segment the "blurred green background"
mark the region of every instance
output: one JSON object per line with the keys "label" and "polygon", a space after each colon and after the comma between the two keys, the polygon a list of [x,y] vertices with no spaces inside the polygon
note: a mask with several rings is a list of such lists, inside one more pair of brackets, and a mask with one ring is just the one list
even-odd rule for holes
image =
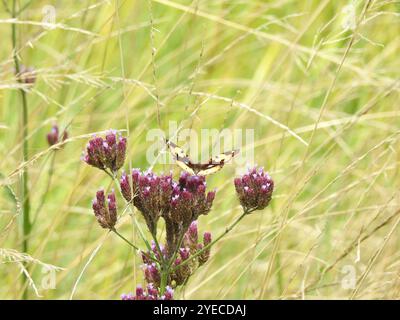
{"label": "blurred green background", "polygon": [[[23,262],[27,262],[33,283],[28,290],[30,299],[118,299],[122,293],[132,292],[136,284],[143,282],[140,257],[118,238],[98,227],[91,209],[91,200],[99,187],[111,187],[110,178],[100,171],[86,165],[80,159],[89,137],[94,133],[112,128],[128,130],[128,160],[125,167],[148,168],[146,153],[152,142],[146,140],[147,131],[159,128],[168,132],[169,120],[198,131],[203,128],[254,129],[255,162],[269,170],[276,187],[270,207],[245,218],[227,237],[213,248],[211,258],[174,297],[180,299],[297,299],[400,298],[399,205],[399,143],[400,123],[399,92],[400,6],[397,1],[368,1],[154,0],[16,1],[21,10],[16,20],[10,20],[11,0],[5,0],[0,6],[0,165],[1,181],[0,208],[0,299],[20,299],[24,290],[21,284]],[[26,90],[28,103],[29,187],[32,220],[36,219],[29,237],[28,256],[21,253],[21,210],[22,134],[20,84],[15,80],[11,28],[16,23],[18,56],[21,64],[36,68],[37,82]],[[199,232],[210,231],[216,237],[242,212],[234,192],[233,177],[237,172],[232,164],[207,179],[208,186],[218,189],[212,212],[199,220]],[[61,150],[48,148],[46,135],[54,123],[68,130],[70,138]],[[139,245],[143,246],[128,214],[123,216],[119,231]],[[49,288],[52,266],[63,268],[55,273],[55,287]],[[178,177],[177,166],[155,166],[157,172],[172,169]]]}

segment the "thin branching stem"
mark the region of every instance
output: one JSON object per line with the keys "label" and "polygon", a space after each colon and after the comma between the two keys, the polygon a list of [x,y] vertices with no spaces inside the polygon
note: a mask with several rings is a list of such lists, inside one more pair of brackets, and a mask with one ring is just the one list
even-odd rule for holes
{"label": "thin branching stem", "polygon": [[[117,173],[111,174],[107,169],[103,169],[103,170],[112,180],[116,186],[120,194],[122,195],[119,184],[118,185]],[[137,227],[138,227],[139,233],[149,252],[151,252],[151,247],[144,235],[142,231],[138,225],[136,219],[133,219],[134,222]],[[160,263],[157,259],[154,258],[149,255],[149,258],[155,262]],[[133,208],[133,204],[132,201],[128,202],[127,200],[126,203],[127,205],[131,205]],[[129,243],[131,244],[130,240]],[[127,240],[126,237],[125,240]]]}
{"label": "thin branching stem", "polygon": [[127,239],[114,228],[110,230],[113,232],[124,241],[134,249],[138,251],[142,251],[139,248]]}
{"label": "thin branching stem", "polygon": [[[29,235],[31,230],[30,215],[30,198],[28,184],[29,175],[27,167],[24,167],[22,172],[21,183],[22,188],[21,193],[21,199],[23,204],[22,215],[22,232],[23,236],[22,243],[22,251],[27,253],[29,249]],[[20,88],[21,99],[22,101],[22,129],[23,151],[22,150],[23,163],[28,162],[28,104],[25,89]],[[17,35],[16,24],[12,22],[12,46],[15,71],[17,77],[17,81],[22,84],[22,81],[20,77],[20,72],[21,70],[17,54]],[[28,286],[27,277],[23,276],[23,299],[27,299],[28,295],[27,286]],[[16,5],[16,0],[13,0],[12,7],[12,17],[14,20],[17,16]]]}

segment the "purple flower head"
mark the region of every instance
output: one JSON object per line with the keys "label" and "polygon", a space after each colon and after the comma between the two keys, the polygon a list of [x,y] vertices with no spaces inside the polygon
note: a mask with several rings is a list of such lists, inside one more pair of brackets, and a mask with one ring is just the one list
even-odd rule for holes
{"label": "purple flower head", "polygon": [[159,293],[157,288],[151,283],[150,282],[147,286],[147,296],[148,300],[158,300],[159,298]]}
{"label": "purple flower head", "polygon": [[47,135],[47,141],[49,145],[50,146],[51,146],[60,142],[60,138],[61,138],[61,141],[65,141],[68,137],[68,135],[67,131],[64,130],[62,134],[62,137],[60,137],[58,125],[53,125],[50,132]]}
{"label": "purple flower head", "polygon": [[190,253],[190,249],[188,248],[180,248],[179,253],[182,260],[183,261],[189,259]]}
{"label": "purple flower head", "polygon": [[193,221],[190,225],[187,232],[185,233],[184,240],[184,244],[185,246],[190,248],[191,252],[195,251],[198,241],[198,232],[197,221]]}
{"label": "purple flower head", "polygon": [[193,221],[197,220],[200,215],[206,215],[210,211],[215,195],[215,191],[206,192],[206,182],[204,176],[199,176],[191,175],[184,171],[180,176],[178,184],[173,184],[172,196],[170,199],[170,209],[168,213],[163,215],[166,224],[167,242],[167,249],[169,257],[173,251],[177,247],[179,239],[183,236],[187,247],[192,248],[196,246],[190,243],[190,237],[196,237],[195,232],[196,225],[193,225],[192,233],[185,235],[186,232]]}
{"label": "purple flower head", "polygon": [[206,193],[206,182],[204,176],[195,176],[191,175],[186,172],[183,172],[180,177],[179,182],[174,188],[171,203],[171,218],[174,222],[181,223],[184,227],[184,233],[192,222],[196,220],[201,215],[206,215],[210,211],[215,195],[215,191],[213,191]]}
{"label": "purple flower head", "polygon": [[203,236],[203,242],[204,246],[206,246],[210,244],[212,239],[211,234],[210,232],[205,232]]}
{"label": "purple flower head", "polygon": [[163,300],[173,300],[173,293],[174,293],[173,289],[169,286],[167,286],[165,290],[164,295],[160,298]]}
{"label": "purple flower head", "polygon": [[[199,256],[199,264],[202,265],[208,261],[210,257],[211,248],[206,248]],[[209,232],[205,232],[203,236],[203,244],[200,244],[198,247],[199,251],[201,250],[211,243],[212,239],[211,233]]]}
{"label": "purple flower head", "polygon": [[254,167],[253,169],[249,169],[247,173],[239,178],[236,178],[234,181],[235,188],[240,202],[245,211],[249,211],[260,210],[265,208],[269,203],[271,199],[274,187],[274,183],[272,179],[268,173],[264,172],[263,168]]}
{"label": "purple flower head", "polygon": [[141,285],[138,285],[136,289],[136,296],[142,296],[144,295],[144,291]]}
{"label": "purple flower head", "polygon": [[96,136],[91,139],[87,145],[86,149],[86,153],[83,157],[83,161],[90,165],[102,170],[109,169],[113,172],[117,171],[122,167],[125,160],[126,152],[126,138],[121,136],[117,136],[116,131],[109,131],[106,135],[105,139]]}
{"label": "purple flower head", "polygon": [[120,183],[123,196],[129,202],[133,202],[135,206],[142,214],[151,233],[155,234],[158,221],[161,215],[168,214],[170,208],[170,203],[173,190],[173,182],[171,174],[158,176],[152,172],[142,172],[138,169],[134,169],[130,177],[124,173],[121,178]]}
{"label": "purple flower head", "polygon": [[161,276],[156,264],[155,263],[151,263],[149,264],[145,264],[144,267],[144,276],[147,283],[152,283],[156,286],[158,287],[160,284]]}
{"label": "purple flower head", "polygon": [[135,300],[133,295],[131,294],[122,294],[121,296],[121,300]]}
{"label": "purple flower head", "polygon": [[143,289],[141,285],[138,285],[136,289],[136,293],[135,295],[129,294],[122,294],[121,297],[122,300],[173,300],[173,291],[171,287],[167,286],[166,286],[164,294],[160,296],[158,289],[151,283],[147,285],[145,289]]}
{"label": "purple flower head", "polygon": [[100,190],[96,192],[96,197],[92,203],[92,207],[96,218],[101,227],[107,229],[113,229],[116,223],[117,219],[117,208],[115,195],[114,190],[108,195],[106,200],[104,190]]}

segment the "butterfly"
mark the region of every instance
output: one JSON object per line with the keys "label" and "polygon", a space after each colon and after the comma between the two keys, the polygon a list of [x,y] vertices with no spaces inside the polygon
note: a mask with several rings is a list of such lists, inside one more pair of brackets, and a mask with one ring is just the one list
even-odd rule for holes
{"label": "butterfly", "polygon": [[193,175],[204,176],[212,174],[222,169],[225,163],[231,160],[235,155],[239,153],[239,150],[234,150],[220,154],[214,157],[210,158],[207,163],[193,163],[189,157],[182,148],[171,142],[172,141],[167,140],[166,143],[171,153],[175,159],[178,166],[187,172]]}

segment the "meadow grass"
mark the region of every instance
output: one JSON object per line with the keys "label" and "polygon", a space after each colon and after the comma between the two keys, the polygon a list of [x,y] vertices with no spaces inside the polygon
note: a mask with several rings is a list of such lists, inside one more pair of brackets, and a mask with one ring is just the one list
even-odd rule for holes
{"label": "meadow grass", "polygon": [[[145,153],[152,142],[145,140],[148,130],[160,128],[168,132],[169,121],[176,121],[184,128],[255,129],[254,161],[269,171],[275,182],[275,191],[270,207],[247,216],[213,248],[211,258],[174,297],[181,299],[378,299],[400,298],[400,233],[400,187],[399,156],[400,112],[399,98],[400,6],[398,1],[382,0],[368,1],[154,0],[18,1],[16,19],[12,20],[12,1],[2,1],[0,13],[0,31],[2,42],[0,49],[0,299],[20,299],[25,295],[32,299],[118,299],[121,293],[133,291],[136,284],[143,283],[140,256],[116,236],[98,227],[91,208],[91,200],[100,186],[111,188],[110,177],[82,162],[80,158],[89,137],[110,128],[123,130],[128,139],[127,168],[149,168]],[[216,237],[242,213],[234,191],[233,177],[237,172],[234,165],[227,165],[223,170],[207,179],[208,185],[218,190],[212,211],[199,219],[200,232],[211,231]],[[15,80],[12,27],[16,30],[15,57],[20,65],[35,67],[37,76],[36,83],[29,87]],[[126,213],[119,222],[118,230],[130,241],[144,247],[131,216]],[[45,137],[54,122],[69,132],[69,139],[49,148]],[[26,197],[29,197],[31,229],[21,232]],[[49,4],[54,6],[56,14],[55,26],[45,19]],[[180,173],[176,166],[155,165],[154,171],[174,170],[175,177]],[[53,269],[56,273],[56,287],[45,289]],[[27,99],[27,113],[24,121],[21,89]],[[135,212],[134,216],[144,229],[144,220]],[[125,211],[120,198],[119,211]],[[27,188],[22,187],[28,176]]]}

